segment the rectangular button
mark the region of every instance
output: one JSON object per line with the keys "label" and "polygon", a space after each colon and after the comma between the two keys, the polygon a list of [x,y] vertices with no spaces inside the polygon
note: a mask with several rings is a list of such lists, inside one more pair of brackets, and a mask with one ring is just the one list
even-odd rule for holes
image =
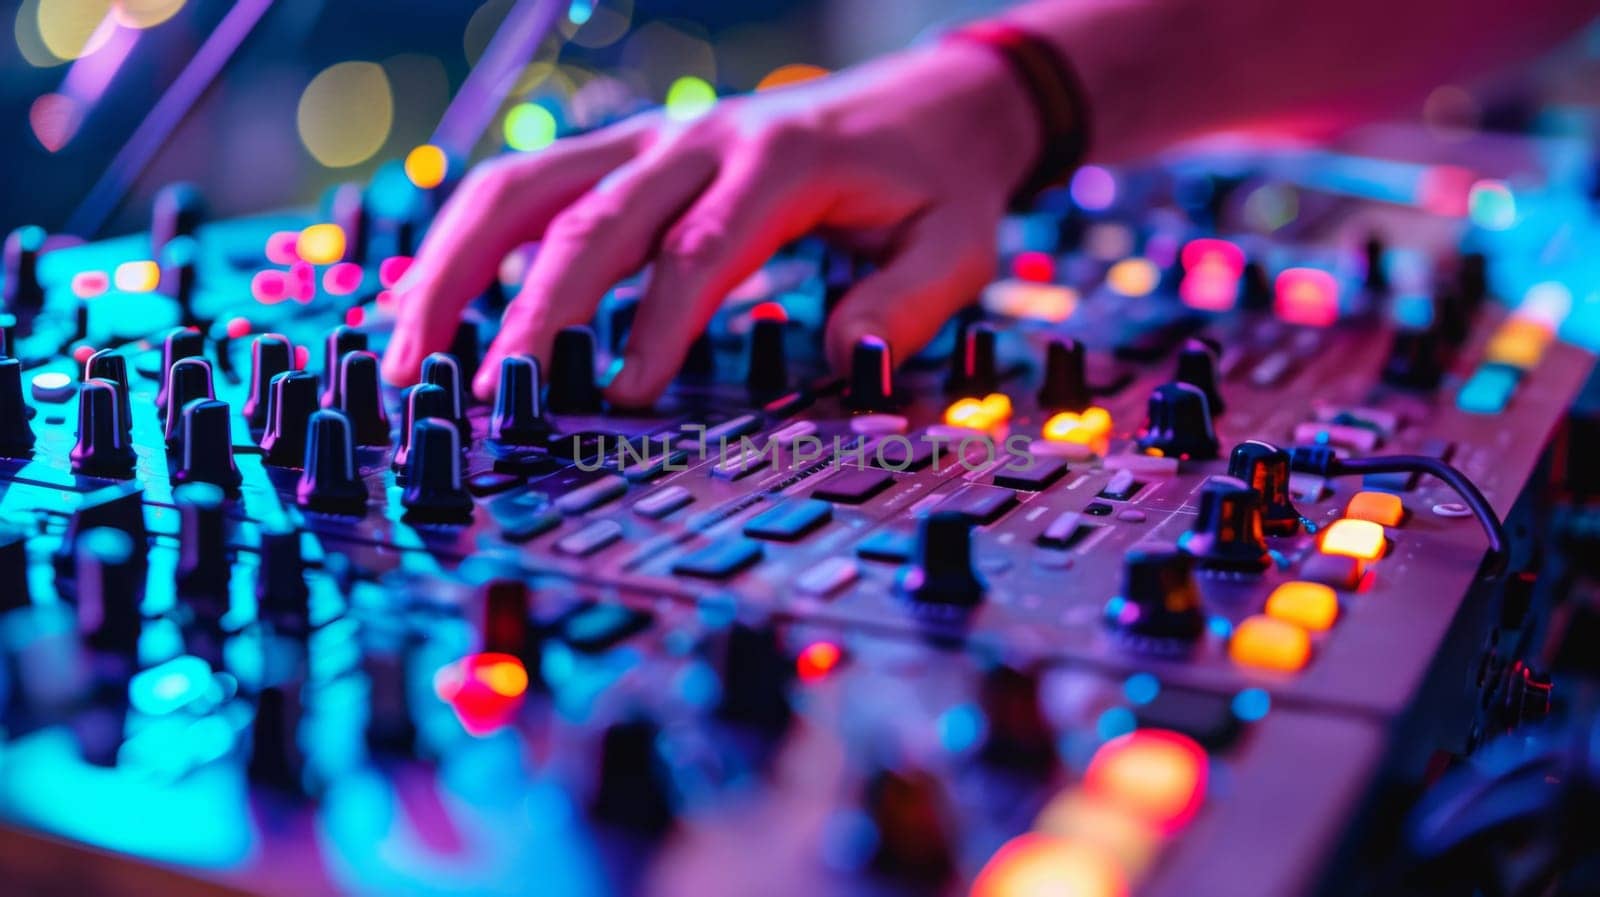
{"label": "rectangular button", "polygon": [[859,542],[856,549],[857,555],[868,560],[892,563],[903,563],[909,560],[915,548],[915,536],[911,533],[885,529],[874,532]]}
{"label": "rectangular button", "polygon": [[1138,492],[1141,487],[1132,470],[1124,469],[1115,472],[1112,477],[1099,493],[1099,497],[1112,500],[1125,501],[1129,499]]}
{"label": "rectangular button", "polygon": [[1107,456],[1103,463],[1103,469],[1117,471],[1126,470],[1138,475],[1149,477],[1167,477],[1176,475],[1179,468],[1179,459],[1171,457],[1161,457],[1139,454],[1121,454]]}
{"label": "rectangular button", "polygon": [[565,513],[574,514],[587,512],[622,495],[627,489],[627,480],[620,476],[607,474],[557,498],[554,502],[555,507]]}
{"label": "rectangular button", "polygon": [[1520,372],[1507,365],[1488,363],[1478,368],[1461,388],[1457,397],[1457,405],[1460,410],[1473,414],[1494,415],[1503,411],[1513,396],[1520,377]]}
{"label": "rectangular button", "polygon": [[713,444],[724,438],[733,439],[753,433],[760,427],[761,419],[757,414],[743,414],[727,420],[706,429],[704,434],[707,441]]}
{"label": "rectangular button", "polygon": [[1365,569],[1364,562],[1357,558],[1346,555],[1319,553],[1308,558],[1303,565],[1300,574],[1302,579],[1327,585],[1347,591],[1356,589],[1360,584]]}
{"label": "rectangular button", "polygon": [[1306,422],[1296,426],[1293,432],[1293,441],[1298,444],[1326,443],[1364,453],[1372,451],[1379,445],[1379,434],[1374,430],[1357,426],[1316,422]]}
{"label": "rectangular button", "polygon": [[653,617],[647,612],[619,605],[595,603],[580,605],[570,610],[553,623],[561,640],[582,653],[597,653],[614,646],[648,627]]}
{"label": "rectangular button", "polygon": [[887,488],[895,481],[893,475],[887,471],[874,468],[854,468],[846,467],[829,475],[820,482],[812,492],[814,498],[834,502],[854,505],[863,503]]}
{"label": "rectangular button", "polygon": [[766,467],[771,462],[771,456],[762,448],[752,448],[744,452],[732,451],[727,458],[712,468],[712,476],[731,481],[737,481]]}
{"label": "rectangular button", "polygon": [[1037,538],[1037,544],[1046,547],[1062,549],[1070,548],[1086,537],[1093,528],[1085,523],[1081,512],[1067,511],[1057,516]]}
{"label": "rectangular button", "polygon": [[[884,438],[863,449],[871,464],[892,471],[915,471],[927,466],[933,458],[935,443],[920,433],[896,438]],[[947,445],[939,447],[943,455],[948,455],[952,449]]]}
{"label": "rectangular button", "polygon": [[552,508],[545,508],[538,511],[502,522],[501,534],[507,541],[519,544],[524,543],[555,528],[563,519],[561,514]]}
{"label": "rectangular button", "polygon": [[555,543],[555,548],[563,553],[579,557],[591,554],[611,544],[621,538],[623,531],[621,524],[609,519],[602,519],[589,524],[581,529],[564,536]]}
{"label": "rectangular button", "polygon": [[953,511],[967,515],[980,525],[986,525],[995,521],[1018,502],[1015,493],[1009,490],[981,484],[967,484],[947,497],[935,507],[936,512]]}
{"label": "rectangular button", "polygon": [[1067,459],[1059,457],[1030,455],[1025,458],[1015,458],[1000,467],[990,481],[996,486],[1025,491],[1040,491],[1060,479],[1069,469]]}
{"label": "rectangular button", "polygon": [[658,445],[647,448],[648,455],[643,460],[634,462],[621,470],[621,475],[630,482],[639,483],[656,479],[669,469],[678,470],[686,469],[687,453],[681,450],[668,450]]}
{"label": "rectangular button", "polygon": [[707,545],[680,558],[672,566],[673,574],[711,579],[725,579],[753,564],[763,556],[761,543],[746,539],[725,539]]}
{"label": "rectangular button", "polygon": [[802,572],[795,581],[796,588],[800,591],[819,596],[832,593],[854,581],[859,576],[859,570],[855,561],[847,557],[832,556]]}
{"label": "rectangular button", "polygon": [[692,493],[686,488],[676,484],[659,488],[636,501],[631,507],[635,512],[650,519],[660,519],[692,502],[693,498]]}
{"label": "rectangular button", "polygon": [[817,499],[797,499],[784,502],[750,519],[744,526],[743,534],[756,538],[784,541],[795,541],[831,519],[832,505],[825,501]]}

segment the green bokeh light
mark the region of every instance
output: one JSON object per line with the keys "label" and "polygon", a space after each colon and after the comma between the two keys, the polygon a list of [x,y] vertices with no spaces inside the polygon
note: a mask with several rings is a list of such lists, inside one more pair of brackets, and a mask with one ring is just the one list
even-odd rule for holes
{"label": "green bokeh light", "polygon": [[558,123],[551,112],[539,105],[532,103],[522,103],[512,108],[505,118],[503,127],[506,144],[514,150],[523,151],[537,150],[549,145],[557,138]]}

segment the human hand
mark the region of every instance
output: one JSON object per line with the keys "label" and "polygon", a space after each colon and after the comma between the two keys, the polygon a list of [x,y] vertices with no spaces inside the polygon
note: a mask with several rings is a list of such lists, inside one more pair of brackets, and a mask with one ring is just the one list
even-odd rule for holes
{"label": "human hand", "polygon": [[919,49],[794,87],[723,100],[701,118],[681,123],[655,112],[533,152],[483,163],[468,176],[435,221],[398,295],[399,315],[382,370],[392,383],[412,383],[426,354],[445,349],[463,306],[486,287],[509,251],[537,239],[540,247],[473,384],[480,398],[492,396],[502,357],[525,352],[545,360],[558,330],[590,320],[605,291],[648,264],[651,272],[625,351],[623,368],[606,390],[609,401],[625,407],[646,405],[660,395],[725,295],[788,241],[817,230],[879,250],[881,265],[847,292],[826,327],[829,362],[842,371],[858,338],[872,333],[888,341],[897,360],[919,349],[993,275],[995,225],[1035,159],[1039,139],[1028,101],[1003,60],[982,47],[953,43]]}

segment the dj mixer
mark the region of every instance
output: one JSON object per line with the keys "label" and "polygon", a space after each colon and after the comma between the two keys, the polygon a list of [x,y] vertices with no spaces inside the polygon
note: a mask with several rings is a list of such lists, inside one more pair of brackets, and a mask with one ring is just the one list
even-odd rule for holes
{"label": "dj mixer", "polygon": [[420,385],[396,391],[378,377],[405,265],[450,183],[394,203],[351,184],[318,209],[213,222],[192,187],[163,190],[146,233],[87,243],[25,227],[6,240],[0,400],[0,862],[8,894],[957,894],[1264,896],[1384,892],[1402,878],[1395,798],[1453,757],[1550,709],[1550,679],[1505,649],[1531,624],[1529,545],[1561,432],[1594,358],[1559,336],[1560,310],[1533,300],[1511,309],[1498,288],[1538,255],[1447,213],[1302,189],[1300,223],[1266,232],[1239,224],[1240,197],[1291,181],[1280,165],[1118,171],[1115,198],[1089,204],[1076,189],[1005,223],[998,277],[927,351],[903,360],[869,337],[837,377],[820,359],[823,320],[865,264],[808,242],[789,248],[730,296],[664,398],[647,411],[608,407],[600,392],[628,339],[637,286],[618,285],[590,326],[562,331],[547,362],[508,358],[493,403],[466,390],[506,300],[500,283],[473,303],[449,351],[428,358]]}

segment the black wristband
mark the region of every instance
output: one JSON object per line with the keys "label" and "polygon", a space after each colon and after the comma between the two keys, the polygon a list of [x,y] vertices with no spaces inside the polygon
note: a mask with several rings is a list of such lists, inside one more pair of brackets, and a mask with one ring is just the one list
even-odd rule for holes
{"label": "black wristband", "polygon": [[1090,145],[1091,129],[1090,106],[1080,78],[1070,63],[1045,40],[1023,29],[1004,22],[986,21],[967,25],[947,33],[945,39],[979,44],[992,49],[1005,60],[1028,94],[1039,124],[1041,144],[1038,157],[1030,173],[1013,196],[1013,208],[1025,208],[1044,189],[1062,184],[1086,159]]}

